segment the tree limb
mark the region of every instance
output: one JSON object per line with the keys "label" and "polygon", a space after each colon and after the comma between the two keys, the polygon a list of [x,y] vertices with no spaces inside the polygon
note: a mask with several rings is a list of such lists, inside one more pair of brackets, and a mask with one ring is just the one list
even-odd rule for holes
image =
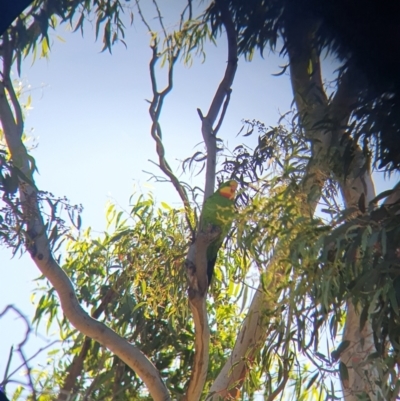
{"label": "tree limb", "polygon": [[[206,254],[208,245],[215,237],[216,233],[198,231],[195,242],[191,245],[186,263],[189,285],[189,303],[193,316],[195,328],[195,352],[192,373],[184,400],[189,401],[195,401],[200,399],[206,380],[209,356],[209,331],[206,304],[206,298],[208,285],[207,278],[207,261]],[[220,0],[216,2],[221,12],[221,18],[226,30],[228,45],[228,61],[224,76],[218,87],[206,116],[198,109],[202,124],[202,134],[207,150],[206,177],[204,201],[214,192],[215,182],[217,145],[216,134],[222,123],[230,98],[231,88],[237,68],[237,33],[231,15],[225,2]],[[216,121],[222,107],[221,116],[214,131],[213,126]]]}
{"label": "tree limb", "polygon": [[[278,244],[270,261],[264,273],[265,277],[261,280],[256,290],[249,308],[240,330],[236,338],[236,342],[230,356],[219,373],[210,390],[210,401],[228,400],[238,395],[248,372],[247,365],[247,360],[254,358],[264,344],[267,333],[269,322],[266,312],[273,310],[279,298],[281,292],[276,289],[281,287],[281,283],[286,277],[283,265],[277,263],[281,251]],[[303,182],[297,194],[300,205],[307,205],[306,207],[302,208],[303,214],[307,217],[313,214],[318,202],[311,202],[309,206],[306,201],[309,188],[318,188],[317,193],[321,193],[325,180],[313,174],[313,169],[307,168]],[[278,388],[274,394],[279,394]],[[309,164],[314,162],[310,159]]]}
{"label": "tree limb", "polygon": [[[349,346],[340,354],[340,359],[347,367],[349,374],[349,379],[347,383],[342,383],[344,395],[346,401],[357,401],[362,394],[368,394],[370,400],[375,401],[381,399],[381,393],[378,385],[379,379],[379,374],[368,360],[368,356],[376,351],[371,324],[368,320],[362,329],[360,326],[360,309],[355,306],[350,298],[347,303],[347,311],[346,322],[343,335],[343,341],[349,341]],[[362,196],[364,200],[365,208],[375,196],[375,190],[369,166],[369,161],[365,160],[365,156],[358,145],[354,144],[354,152],[352,162],[346,174],[336,172],[335,177],[339,184],[345,204],[346,208],[358,206]],[[346,142],[344,142],[340,150],[341,155],[345,150]],[[370,369],[365,370],[368,365]],[[368,375],[364,372],[368,371]]]}
{"label": "tree limb", "polygon": [[[92,340],[90,337],[86,337],[83,342],[79,354],[75,355],[71,364],[67,370],[67,375],[61,388],[58,396],[57,401],[63,401],[68,399],[75,387],[77,378],[82,374],[83,365],[91,346]],[[110,288],[103,298],[99,306],[95,309],[91,315],[94,319],[98,319],[104,311],[109,303],[113,301],[119,294],[117,291],[121,285],[126,281],[128,275],[125,269],[118,278],[114,286]]]}
{"label": "tree limb", "polygon": [[[220,127],[227,107],[232,89],[231,89],[237,68],[238,56],[237,36],[236,29],[233,22],[231,14],[226,3],[222,0],[217,0],[216,5],[220,10],[222,22],[226,30],[228,45],[228,60],[223,79],[220,83],[206,115],[201,119],[202,125],[202,134],[207,150],[206,173],[206,180],[204,196],[204,200],[208,198],[214,192],[215,186],[216,160],[217,149],[216,134]],[[213,127],[225,101],[225,105],[222,111],[221,117],[215,129]]]}
{"label": "tree limb", "polygon": [[5,91],[4,84],[0,82],[0,117],[6,141],[14,166],[20,170],[29,181],[20,179],[19,190],[24,220],[26,224],[26,244],[33,260],[41,272],[52,284],[59,296],[63,312],[73,326],[81,332],[97,341],[119,357],[138,374],[148,388],[150,393],[155,400],[165,401],[170,399],[167,389],[160,376],[158,371],[142,352],[117,334],[107,326],[90,317],[79,304],[72,284],[68,277],[58,264],[51,253],[49,242],[38,202],[37,191],[34,182],[27,151],[22,141],[21,134],[15,121]]}
{"label": "tree limb", "polygon": [[[362,194],[366,205],[376,196],[368,162],[359,146],[354,143],[341,140],[357,100],[357,86],[355,82],[353,71],[347,71],[339,81],[337,93],[329,105],[320,80],[311,80],[308,69],[309,63],[313,60],[312,25],[308,21],[300,20],[296,25],[287,25],[287,46],[290,60],[291,80],[296,103],[299,113],[301,123],[305,130],[306,134],[313,142],[313,158],[315,162],[315,168],[324,175],[333,173],[340,187],[346,207],[357,206]],[[343,339],[349,341],[351,345],[341,354],[341,360],[348,367],[349,375],[349,382],[343,387],[346,401],[355,401],[362,392],[366,391],[372,400],[376,400],[378,395],[375,384],[371,384],[377,380],[376,372],[371,372],[371,377],[367,377],[352,367],[360,363],[364,363],[369,354],[375,351],[371,327],[368,322],[361,331],[359,327],[359,313],[349,299],[347,306],[347,316]],[[349,144],[352,148],[353,155],[349,168],[343,169],[344,160],[343,156]],[[313,69],[320,66],[312,61]],[[331,155],[333,143],[335,153]],[[327,123],[323,124],[325,119]]]}
{"label": "tree limb", "polygon": [[[158,49],[158,39],[154,37],[151,45],[152,53],[152,57],[149,64],[151,82],[153,95],[153,99],[150,103],[149,112],[152,122],[151,131],[151,135],[156,144],[156,150],[159,158],[159,162],[158,166],[169,179],[178,193],[184,205],[187,224],[192,233],[192,237],[194,237],[195,228],[193,226],[192,217],[192,209],[185,189],[173,172],[165,156],[165,149],[162,140],[162,135],[161,126],[159,122],[164,100],[173,87],[173,76],[174,66],[180,54],[180,47],[174,50],[171,44],[170,39],[163,25],[162,26],[163,30],[168,46],[167,50],[168,58],[168,82],[165,88],[160,92],[157,86],[157,78],[155,68],[160,56]],[[143,22],[147,27],[150,33],[152,33],[151,28],[143,16],[141,9],[137,0],[137,6]],[[158,17],[162,25],[162,19],[159,10],[157,6]]]}
{"label": "tree limb", "polygon": [[[288,33],[288,51],[290,59],[291,79],[294,95],[299,114],[301,124],[307,136],[312,142],[312,155],[307,166],[298,195],[304,216],[312,216],[315,211],[325,183],[330,174],[329,152],[331,143],[332,129],[317,125],[321,120],[328,117],[330,113],[335,113],[335,117],[340,116],[340,122],[346,125],[352,110],[353,98],[349,98],[349,88],[341,87],[336,96],[331,111],[328,107],[328,101],[323,88],[319,60],[307,39],[307,31],[303,32],[306,37],[301,37],[297,31],[293,31],[294,39]],[[267,293],[261,284],[255,294],[246,317],[239,333],[232,353],[211,388],[210,393],[213,401],[220,399],[229,399],[237,394],[246,376],[246,358],[255,356],[263,344],[269,321],[263,317],[263,311],[271,310],[275,303],[278,295],[274,298],[268,293],[279,286],[278,278],[284,276],[274,264],[274,257],[268,267],[267,278],[263,282],[268,282]],[[336,136],[343,126],[337,126]],[[311,62],[313,74],[308,71]],[[289,39],[293,40],[289,45]],[[342,113],[335,111],[340,109]]]}
{"label": "tree limb", "polygon": [[302,126],[305,130],[307,137],[312,140],[314,131],[318,132],[315,127],[315,122],[320,122],[327,118],[326,109],[328,102],[324,89],[321,76],[321,68],[318,55],[313,42],[313,32],[315,25],[312,21],[300,19],[286,21],[285,27],[286,45],[290,61],[290,76],[293,93],[299,115],[299,119]]}

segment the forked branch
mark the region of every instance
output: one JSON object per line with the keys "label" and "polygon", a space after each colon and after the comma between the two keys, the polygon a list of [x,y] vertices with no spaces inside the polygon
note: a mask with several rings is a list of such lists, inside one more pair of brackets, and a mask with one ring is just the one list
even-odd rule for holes
{"label": "forked branch", "polygon": [[[225,1],[220,0],[215,3],[220,12],[222,23],[226,30],[228,46],[228,60],[223,79],[221,81],[205,117],[199,109],[198,112],[202,122],[202,134],[207,150],[206,173],[206,179],[204,199],[208,197],[214,192],[215,184],[217,145],[216,135],[223,121],[232,90],[232,86],[237,68],[238,57],[237,34],[235,26],[233,22],[232,16]],[[219,121],[217,123],[217,117],[221,113]]]}
{"label": "forked branch", "polygon": [[[292,86],[301,124],[307,136],[313,141],[311,167],[308,172],[316,176],[320,175],[323,182],[328,175],[333,175],[340,187],[346,208],[359,204],[360,199],[364,199],[365,207],[375,196],[375,190],[369,168],[369,162],[358,145],[352,142],[351,137],[348,142],[341,140],[347,126],[351,114],[356,104],[357,96],[356,83],[354,77],[354,71],[346,71],[338,82],[337,93],[329,104],[320,79],[314,79],[309,70],[310,61],[313,68],[313,74],[319,67],[319,62],[315,58],[316,54],[313,45],[312,24],[300,19],[296,24],[288,23],[286,27],[287,45],[290,60],[291,80]],[[346,401],[355,401],[365,390],[371,399],[379,399],[379,392],[376,385],[371,383],[377,382],[377,376],[375,371],[371,371],[371,379],[355,372],[355,361],[361,361],[361,365],[368,360],[368,356],[375,351],[370,323],[368,321],[361,331],[359,325],[359,312],[350,299],[348,300],[346,322],[343,339],[352,344],[341,355],[341,362],[348,367],[349,375],[349,382],[343,385]],[[347,168],[342,167],[346,161],[344,157],[347,146],[351,146],[352,155]],[[313,200],[314,204],[319,198],[318,192]],[[336,158],[332,158],[334,150]]]}
{"label": "forked branch", "polygon": [[175,63],[179,57],[181,50],[180,45],[174,46],[171,37],[167,32],[162,21],[162,17],[157,2],[153,1],[155,6],[166,44],[165,55],[167,59],[168,72],[167,77],[167,84],[163,90],[159,92],[157,81],[156,67],[159,60],[164,55],[159,52],[159,40],[151,29],[151,27],[145,18],[138,0],[136,2],[139,14],[143,22],[152,36],[152,42],[150,46],[152,50],[152,57],[149,64],[150,75],[153,97],[150,103],[149,112],[152,122],[151,131],[151,135],[156,144],[156,149],[159,160],[158,166],[161,170],[170,180],[177,192],[183,203],[185,210],[187,224],[191,231],[193,238],[195,229],[193,225],[191,208],[188,196],[184,187],[173,172],[166,158],[166,154],[162,139],[162,130],[159,120],[165,98],[169,94],[173,87],[173,76]]}
{"label": "forked branch", "polygon": [[[205,383],[208,369],[209,353],[209,330],[206,306],[207,286],[207,260],[206,256],[207,246],[214,236],[212,232],[198,232],[196,239],[190,248],[186,264],[188,269],[189,287],[189,304],[193,315],[195,327],[195,352],[192,373],[187,391],[184,397],[186,401],[195,401],[200,399]],[[237,36],[231,13],[224,1],[217,1],[215,5],[219,8],[221,19],[226,30],[228,45],[228,60],[224,76],[218,87],[206,116],[198,108],[198,112],[202,122],[202,134],[207,149],[206,178],[204,200],[214,192],[216,168],[217,142],[216,135],[223,121],[229,102],[231,90],[237,67]],[[220,114],[219,122],[216,120]]]}

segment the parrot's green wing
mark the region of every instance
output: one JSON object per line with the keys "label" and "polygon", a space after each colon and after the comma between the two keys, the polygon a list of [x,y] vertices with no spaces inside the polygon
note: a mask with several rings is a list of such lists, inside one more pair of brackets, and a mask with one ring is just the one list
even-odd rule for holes
{"label": "parrot's green wing", "polygon": [[218,252],[230,230],[233,220],[235,212],[234,203],[235,193],[237,186],[236,181],[231,180],[220,185],[217,191],[206,200],[203,206],[201,221],[201,226],[202,230],[206,230],[210,225],[220,227],[221,232],[215,240],[208,246],[207,253],[207,269],[208,283],[210,285]]}

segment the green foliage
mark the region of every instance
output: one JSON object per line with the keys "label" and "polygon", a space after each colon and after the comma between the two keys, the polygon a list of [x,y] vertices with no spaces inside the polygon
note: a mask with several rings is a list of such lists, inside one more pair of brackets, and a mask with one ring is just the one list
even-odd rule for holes
{"label": "green foliage", "polygon": [[35,60],[39,53],[41,57],[48,57],[51,44],[49,33],[51,29],[55,30],[60,23],[67,22],[72,26],[74,30],[79,30],[83,33],[85,21],[95,22],[96,30],[96,39],[100,34],[100,29],[103,29],[103,51],[107,50],[111,51],[112,45],[119,40],[123,42],[125,25],[124,27],[123,16],[126,12],[131,14],[131,20],[134,18],[128,2],[116,0],[65,0],[61,1],[57,0],[35,0],[16,20],[7,31],[8,40],[12,43],[18,70],[20,74],[22,58],[29,54],[33,54],[33,60]]}
{"label": "green foliage", "polygon": [[[188,247],[183,210],[174,209],[164,203],[158,208],[152,198],[139,196],[133,203],[129,214],[118,210],[111,203],[106,212],[109,231],[101,237],[93,238],[89,229],[76,238],[69,235],[66,258],[63,267],[75,285],[78,298],[82,305],[95,317],[140,348],[156,366],[173,394],[182,394],[190,373],[189,369],[193,356],[193,326],[188,309],[183,266]],[[104,399],[112,396],[115,386],[119,385],[118,399],[147,399],[141,382],[133,372],[114,356],[94,342],[86,339],[74,330],[66,319],[60,316],[58,299],[50,287],[45,286],[39,289],[38,294],[44,291],[38,300],[34,322],[39,323],[46,316],[49,330],[56,325],[63,342],[62,358],[54,373],[55,380],[60,387],[67,373],[67,366],[87,348],[82,369],[75,392],[85,391],[92,382],[93,389],[92,399]],[[231,303],[231,294],[222,290],[210,305],[210,324],[213,329],[211,349],[212,368],[210,372],[210,379],[216,375],[233,343],[238,321],[236,306]],[[223,331],[218,326],[224,321]]]}
{"label": "green foliage", "polygon": [[[314,388],[320,387],[324,393],[333,396],[335,391],[329,387],[336,375],[344,382],[349,379],[346,367],[338,363],[340,355],[348,346],[347,342],[338,343],[343,329],[346,302],[351,297],[360,307],[360,329],[368,318],[372,323],[377,353],[370,356],[370,360],[381,376],[390,378],[381,388],[388,398],[396,394],[399,351],[399,258],[398,245],[400,238],[399,204],[376,207],[377,203],[391,194],[390,190],[376,198],[367,209],[339,211],[335,203],[336,188],[328,183],[324,191],[327,209],[321,210],[328,215],[327,220],[308,217],[308,200],[301,192],[304,163],[307,158],[307,146],[301,138],[301,131],[289,131],[282,127],[268,130],[261,124],[253,122],[245,135],[251,135],[255,126],[259,131],[258,146],[253,150],[245,146],[236,147],[233,157],[225,160],[225,173],[239,181],[244,189],[238,201],[242,204],[237,230],[237,244],[251,264],[255,264],[261,273],[261,280],[268,304],[264,315],[269,329],[260,356],[252,361],[251,378],[246,388],[249,394],[263,383],[269,395],[282,384],[293,382],[297,388],[296,400],[305,396],[303,382]],[[315,369],[303,370],[307,359],[312,363]],[[297,350],[305,356],[301,359]]]}
{"label": "green foliage", "polygon": [[[305,31],[308,39],[296,44],[299,55],[308,46],[312,47],[317,55],[326,54],[335,57],[340,65],[338,83],[344,72],[351,71],[349,80],[357,96],[354,100],[354,119],[348,130],[356,141],[362,138],[361,146],[372,137],[375,143],[375,160],[379,167],[395,170],[400,168],[400,150],[398,136],[400,129],[400,84],[398,75],[399,61],[393,57],[400,45],[399,38],[393,39],[393,31],[400,14],[400,10],[397,4],[369,3],[332,0],[323,2],[316,0],[273,0],[269,1],[257,0],[229,0],[225,2],[233,16],[237,32],[239,53],[250,59],[257,50],[263,55],[267,49],[274,51],[280,43],[280,53],[285,53],[291,44],[288,32],[292,32],[292,37],[298,38]],[[205,17],[210,23],[215,38],[223,26],[217,0],[209,6]]]}
{"label": "green foliage", "polygon": [[[269,1],[250,0],[245,2],[238,0],[232,0],[227,3],[231,11],[237,28],[238,36],[238,44],[239,52],[246,55],[251,60],[254,49],[259,49],[262,55],[266,46],[269,45],[274,49],[278,38],[278,31],[282,26],[282,20],[281,15],[285,2],[277,0]],[[214,33],[220,30],[222,22],[219,10],[217,6],[217,2],[214,2],[209,8],[205,18],[209,19]]]}
{"label": "green foliage", "polygon": [[[0,150],[0,193],[1,197],[0,210],[0,243],[12,249],[14,256],[19,251],[23,252],[24,248],[34,252],[30,247],[29,234],[25,227],[21,201],[18,191],[19,183],[24,182],[32,183],[32,181],[22,173],[20,169],[15,166],[5,151]],[[63,236],[70,230],[65,221],[61,216],[63,212],[68,214],[69,220],[75,227],[79,228],[81,223],[80,213],[83,207],[76,205],[70,205],[67,198],[56,198],[50,192],[40,191],[37,195],[37,200],[41,207],[45,218],[46,231],[48,235],[50,248],[55,252],[59,250],[65,239]],[[36,165],[35,160],[32,156],[28,155],[32,168],[32,174],[36,169]]]}
{"label": "green foliage", "polygon": [[[370,360],[377,368],[381,377],[389,377],[388,383],[382,384],[382,391],[388,399],[398,393],[397,377],[398,361],[400,357],[400,322],[399,309],[400,293],[399,289],[400,263],[400,254],[398,248],[400,237],[400,230],[399,203],[383,205],[376,207],[375,202],[371,202],[369,212],[352,211],[352,215],[339,216],[338,223],[342,223],[319,242],[321,252],[319,259],[324,272],[321,279],[329,283],[333,288],[332,293],[342,293],[342,297],[352,297],[360,309],[360,330],[364,327],[367,320],[371,322],[373,331],[375,345],[377,352],[370,355]],[[335,278],[329,273],[333,268],[335,272]],[[333,303],[332,308],[337,311],[338,306]],[[385,198],[390,193],[386,193],[381,197]]]}
{"label": "green foliage", "polygon": [[[241,319],[240,311],[246,310],[251,289],[247,282],[251,269],[258,269],[266,306],[262,317],[268,329],[262,343],[250,348],[244,358],[248,375],[243,392],[250,400],[260,388],[269,396],[284,390],[298,400],[326,397],[335,399],[334,376],[347,386],[349,376],[348,367],[338,360],[349,344],[336,341],[343,328],[346,301],[351,297],[360,308],[360,329],[368,319],[372,324],[377,352],[368,357],[381,376],[389,379],[381,387],[389,399],[398,393],[398,363],[400,356],[400,340],[399,205],[362,207],[358,210],[339,211],[335,203],[336,188],[330,180],[322,192],[328,218],[314,218],[308,204],[315,194],[302,194],[303,181],[311,153],[310,144],[293,120],[289,129],[283,125],[268,128],[258,121],[246,121],[246,138],[258,130],[258,142],[254,150],[245,145],[238,146],[224,162],[221,176],[234,179],[242,185],[237,201],[240,211],[237,224],[226,239],[226,252],[221,254],[208,304],[209,322],[212,332],[207,390],[231,352]],[[165,204],[158,208],[151,196],[133,198],[130,213],[120,211],[112,204],[107,209],[108,232],[96,237],[89,230],[81,232],[80,207],[69,206],[66,199],[57,199],[47,192],[38,194],[42,210],[46,216],[46,228],[53,253],[66,244],[66,254],[62,266],[74,284],[79,301],[90,314],[139,347],[154,363],[174,397],[179,398],[186,386],[193,357],[193,324],[188,310],[183,267],[190,239],[184,213]],[[150,399],[135,373],[108,351],[76,331],[60,313],[60,306],[54,290],[41,277],[34,322],[38,324],[46,318],[48,330],[57,329],[64,344],[50,376],[39,375],[38,380],[44,391],[63,388],[72,363],[81,363],[71,391],[75,394],[88,394],[93,399]],[[11,27],[3,43],[11,44],[19,70],[22,57],[30,53],[47,57],[50,47],[49,30],[66,21],[83,33],[85,19],[94,22],[96,38],[103,29],[103,50],[110,50],[113,44],[124,37],[123,12],[132,10],[118,0],[48,1],[35,2]],[[246,2],[233,0],[228,2],[237,27],[239,50],[250,59],[257,48],[262,52],[268,45],[274,50],[280,36],[286,40],[285,29],[296,27],[304,13],[294,1]],[[193,54],[205,57],[203,46],[206,40],[214,40],[221,26],[220,12],[215,1],[202,19],[181,18],[178,30],[165,30],[160,13],[161,34],[150,29],[154,61],[168,66],[172,77],[172,67],[179,56],[187,64],[191,65]],[[17,192],[17,180],[27,180],[0,150],[0,190],[5,206],[0,209],[0,240],[17,250],[22,243],[29,251],[29,233],[24,232]],[[393,106],[387,93],[383,97],[366,96],[359,100],[350,138],[344,155],[332,152],[337,164],[344,167],[344,176],[351,163],[355,143],[368,126],[377,135],[385,131],[396,132],[396,119],[390,114],[387,127],[381,120],[386,114],[373,115],[377,105],[384,111]],[[332,43],[313,30],[311,45],[318,54]],[[206,159],[204,154],[197,152],[183,164],[190,168]],[[64,208],[77,231],[68,229],[58,214]],[[306,14],[307,30],[314,26],[315,19]],[[172,81],[155,99],[171,90]],[[153,114],[159,115],[161,108],[156,107]],[[313,126],[323,127],[324,121]],[[36,165],[31,159],[32,172]]]}
{"label": "green foliage", "polygon": [[[242,262],[236,259],[234,269],[229,271],[229,277],[240,282],[255,268],[259,270],[262,287],[265,293],[266,305],[264,313],[265,324],[268,330],[263,344],[259,344],[261,351],[255,358],[248,358],[249,378],[244,387],[245,392],[250,398],[257,390],[264,389],[267,396],[284,390],[287,395],[290,388],[294,388],[294,399],[310,399],[333,393],[328,385],[335,382],[336,369],[332,365],[332,361],[321,353],[320,337],[331,315],[315,314],[314,305],[320,306],[324,299],[331,296],[325,290],[316,298],[313,285],[322,284],[315,266],[321,252],[315,245],[321,236],[330,233],[331,227],[318,218],[312,218],[309,213],[307,196],[302,194],[301,187],[309,152],[309,147],[298,127],[293,126],[289,129],[283,126],[268,128],[258,122],[245,122],[247,129],[243,136],[250,136],[257,130],[259,134],[257,145],[254,150],[244,145],[236,147],[232,156],[225,159],[223,173],[240,182],[242,189],[237,201],[241,211],[237,219],[236,240],[227,255],[243,254]],[[336,189],[328,184],[324,191],[327,197]],[[246,286],[240,286],[239,292],[243,298],[247,297]],[[312,362],[313,369],[308,368],[308,361]],[[338,303],[343,307],[343,297]]]}
{"label": "green foliage", "polygon": [[[187,380],[185,372],[179,369],[180,365],[188,363],[192,357],[192,351],[183,347],[193,335],[191,325],[188,321],[188,313],[183,288],[181,268],[183,264],[187,244],[182,229],[181,212],[174,210],[156,209],[152,200],[140,198],[133,205],[129,216],[123,216],[124,212],[117,212],[114,206],[110,205],[107,211],[107,222],[113,226],[113,234],[106,233],[103,238],[92,239],[88,230],[81,236],[70,240],[67,246],[68,255],[65,260],[63,267],[75,284],[78,298],[83,306],[89,310],[91,314],[136,345],[147,355],[160,370],[162,375],[170,381],[172,390],[178,392],[182,391],[181,385]],[[85,367],[80,380],[82,387],[86,381],[95,378],[99,382],[96,393],[101,400],[111,391],[113,380],[118,380],[122,387],[126,386],[127,395],[139,390],[141,384],[134,373],[123,365],[111,354],[100,348],[97,343],[91,343],[85,362]],[[38,323],[45,314],[50,324],[57,322],[62,340],[71,348],[65,349],[66,355],[73,355],[79,351],[85,339],[74,330],[67,321],[58,316],[58,303],[54,294],[51,290],[40,298],[35,319]],[[110,367],[116,367],[111,371],[114,378],[110,377]],[[66,374],[61,369],[59,374]]]}

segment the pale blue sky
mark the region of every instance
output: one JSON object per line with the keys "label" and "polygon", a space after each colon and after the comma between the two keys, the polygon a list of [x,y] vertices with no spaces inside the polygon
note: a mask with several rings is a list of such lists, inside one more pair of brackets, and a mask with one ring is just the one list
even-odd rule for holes
{"label": "pale blue sky", "polygon": [[[149,176],[141,170],[161,173],[147,159],[157,160],[154,143],[149,134],[150,120],[148,116],[148,104],[143,100],[152,97],[148,69],[150,55],[149,36],[137,17],[134,26],[126,30],[128,50],[121,44],[114,47],[112,56],[108,52],[100,53],[101,43],[94,43],[92,26],[86,26],[84,39],[79,32],[70,33],[63,25],[56,34],[64,38],[65,43],[58,40],[55,34],[51,35],[53,44],[49,60],[38,60],[32,65],[29,58],[23,63],[22,76],[25,85],[30,84],[33,108],[26,118],[26,132],[31,129],[38,146],[33,152],[40,172],[36,179],[39,189],[51,192],[57,196],[67,196],[72,203],[80,203],[84,205],[83,225],[99,232],[105,229],[104,211],[107,200],[113,200],[126,207],[135,185],[145,191]],[[180,173],[179,161],[202,149],[199,117],[195,109],[201,108],[205,115],[225,67],[227,58],[224,36],[218,42],[218,48],[208,44],[205,64],[196,59],[191,69],[177,63],[175,75],[175,88],[166,101],[161,120],[168,161]],[[258,119],[269,125],[276,124],[280,113],[288,110],[293,98],[287,74],[276,78],[270,74],[278,72],[285,61],[277,56],[265,54],[265,60],[256,55],[251,63],[240,59],[230,104],[219,135],[232,148],[242,140],[236,137],[243,118]],[[32,280],[40,274],[28,257],[10,259],[10,250],[0,250],[2,291],[0,295],[0,312],[9,304],[14,304],[32,318],[34,309],[30,300],[32,290],[36,285]],[[3,374],[10,346],[22,338],[20,323],[9,316],[0,320],[0,378]],[[152,184],[152,190],[158,200],[179,206],[179,199],[169,184]],[[38,338],[29,347],[31,354],[46,343]],[[325,61],[324,66],[329,76],[334,68],[330,61]],[[376,190],[382,189],[384,185],[381,181]],[[203,183],[201,175],[198,182]]]}

